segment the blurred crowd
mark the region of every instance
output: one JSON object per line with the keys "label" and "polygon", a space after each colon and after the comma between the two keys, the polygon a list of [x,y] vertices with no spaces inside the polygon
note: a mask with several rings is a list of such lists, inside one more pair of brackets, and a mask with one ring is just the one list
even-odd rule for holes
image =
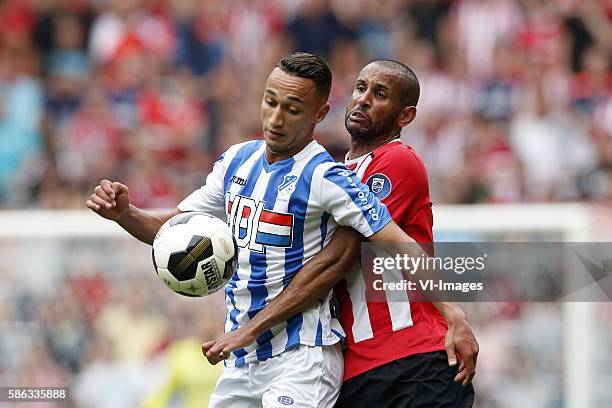
{"label": "blurred crowd", "polygon": [[[60,401],[56,404],[23,404],[24,408],[44,407],[129,408],[204,407],[219,374],[222,366],[212,367],[201,354],[200,343],[222,335],[225,312],[223,296],[193,299],[174,294],[156,277],[152,265],[145,262],[150,256],[150,248],[129,238],[120,240],[39,240],[30,246],[18,241],[0,241],[0,255],[12,265],[0,267],[4,284],[0,291],[0,386],[15,386],[68,387],[71,402]],[[200,404],[190,403],[194,389]]]}
{"label": "blurred crowd", "polygon": [[374,58],[394,58],[411,66],[420,78],[422,92],[416,121],[404,129],[402,139],[423,157],[429,173],[433,200],[437,203],[588,201],[612,203],[612,2],[603,0],[241,0],[0,0],[0,208],[79,208],[99,179],[108,178],[128,183],[135,204],[152,207],[170,207],[200,185],[218,154],[233,143],[262,136],[259,114],[263,84],[272,66],[292,49],[313,52],[327,59],[334,75],[330,115],[318,128],[317,138],[341,161],[350,140],[343,126],[344,110],[359,68]]}

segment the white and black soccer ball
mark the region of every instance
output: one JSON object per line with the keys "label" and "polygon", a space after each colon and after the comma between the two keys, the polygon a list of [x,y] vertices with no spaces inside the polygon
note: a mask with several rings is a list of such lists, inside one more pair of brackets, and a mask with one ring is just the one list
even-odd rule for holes
{"label": "white and black soccer ball", "polygon": [[164,283],[175,292],[190,297],[206,296],[224,287],[235,271],[237,266],[238,248],[235,240],[228,226],[221,220],[203,213],[195,212],[187,212],[175,216],[164,223],[158,232],[153,243],[153,262],[157,273]]}

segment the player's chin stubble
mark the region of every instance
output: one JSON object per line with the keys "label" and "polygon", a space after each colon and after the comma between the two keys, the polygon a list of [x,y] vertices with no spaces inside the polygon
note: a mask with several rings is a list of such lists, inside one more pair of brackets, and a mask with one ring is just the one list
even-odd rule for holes
{"label": "player's chin stubble", "polygon": [[374,139],[383,138],[387,137],[396,131],[396,124],[395,117],[390,117],[373,124],[369,119],[367,124],[360,126],[359,124],[351,123],[349,120],[349,113],[345,117],[345,127],[353,139],[366,141],[370,141]]}
{"label": "player's chin stubble", "polygon": [[350,111],[348,107],[345,114],[345,127],[353,139],[362,140],[366,140],[371,133],[370,131],[372,126],[371,122],[368,117],[368,124],[361,124],[351,123],[350,118]]}

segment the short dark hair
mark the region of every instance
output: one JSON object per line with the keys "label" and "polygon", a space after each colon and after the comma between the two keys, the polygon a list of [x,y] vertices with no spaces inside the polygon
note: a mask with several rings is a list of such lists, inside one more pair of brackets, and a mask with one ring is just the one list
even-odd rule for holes
{"label": "short dark hair", "polygon": [[277,65],[278,68],[291,75],[312,80],[315,84],[315,88],[317,93],[326,100],[329,96],[332,80],[331,70],[324,60],[317,56],[307,53],[299,52],[295,52],[284,57]]}
{"label": "short dark hair", "polygon": [[416,106],[418,102],[420,94],[420,86],[416,75],[413,70],[403,63],[394,60],[384,59],[372,61],[378,65],[383,66],[392,70],[399,76],[400,100],[404,106]]}

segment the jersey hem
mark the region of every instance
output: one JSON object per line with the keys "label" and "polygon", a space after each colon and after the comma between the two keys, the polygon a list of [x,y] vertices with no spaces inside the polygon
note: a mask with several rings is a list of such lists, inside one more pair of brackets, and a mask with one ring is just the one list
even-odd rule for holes
{"label": "jersey hem", "polygon": [[244,364],[238,365],[234,364],[236,359],[231,359],[225,360],[225,366],[229,368],[242,367],[250,363],[257,362],[266,361],[294,348],[300,345],[303,345],[313,347],[317,347],[328,346],[333,345],[341,341],[342,339],[335,337],[323,340],[322,344],[318,345],[317,346],[316,341],[308,341],[302,340],[288,347],[286,346],[276,349],[272,349],[271,356],[263,360],[259,360],[257,357],[256,352],[253,352],[253,356],[249,358],[250,353],[244,357]]}
{"label": "jersey hem", "polygon": [[401,352],[388,357],[379,359],[368,363],[367,366],[363,366],[350,372],[351,373],[347,372],[346,361],[345,362],[345,368],[343,382],[348,380],[373,369],[396,360],[414,355],[419,354],[427,353],[436,351],[445,350],[444,346],[430,346],[411,350],[408,352]]}

